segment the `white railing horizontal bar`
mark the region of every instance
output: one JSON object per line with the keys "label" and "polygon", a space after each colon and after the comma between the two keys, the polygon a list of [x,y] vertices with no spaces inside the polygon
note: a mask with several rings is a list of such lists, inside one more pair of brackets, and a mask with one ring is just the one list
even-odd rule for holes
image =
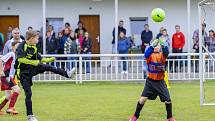
{"label": "white railing horizontal bar", "polygon": [[[47,54],[45,55],[41,55],[44,57],[124,57],[122,56],[131,57],[142,57],[145,55],[143,54]],[[199,53],[170,53],[169,56],[199,56]],[[213,55],[215,55],[215,53],[210,53]],[[207,55],[207,53],[203,53],[206,55]]]}

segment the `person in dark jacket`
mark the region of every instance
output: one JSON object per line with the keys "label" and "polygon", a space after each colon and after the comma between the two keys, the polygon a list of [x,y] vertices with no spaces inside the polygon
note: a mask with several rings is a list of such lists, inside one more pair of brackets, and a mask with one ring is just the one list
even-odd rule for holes
{"label": "person in dark jacket", "polygon": [[78,25],[78,29],[77,27],[75,30],[76,35],[79,35],[80,34],[80,30],[84,31],[83,32],[83,33],[87,32],[86,28],[84,26],[82,21],[79,21],[77,25]]}
{"label": "person in dark jacket", "polygon": [[43,54],[43,39],[41,35],[39,30],[37,30],[37,32],[39,35],[39,40],[36,46],[38,48],[38,52],[42,54]]}
{"label": "person in dark jacket", "polygon": [[144,25],[144,29],[141,34],[142,46],[141,44],[142,53],[145,53],[145,49],[150,43],[153,37],[153,35],[152,31],[149,30],[149,26],[150,25],[146,24]]}
{"label": "person in dark jacket", "polygon": [[[119,54],[128,54],[129,49],[131,44],[130,43],[129,39],[126,37],[125,38],[125,34],[122,30],[120,33],[120,36],[118,42],[118,49],[117,47]],[[127,67],[127,61],[126,61],[128,57],[124,56],[123,57],[122,55],[121,60],[123,60],[123,71],[120,73],[124,74],[128,74]]]}
{"label": "person in dark jacket", "polygon": [[46,39],[46,54],[57,54],[57,39],[51,34],[52,33],[48,31],[46,35],[47,36]]}
{"label": "person in dark jacket", "polygon": [[[89,36],[89,33],[87,32],[85,32],[85,35],[83,44],[82,48],[83,46],[83,51],[82,49],[83,53],[84,54],[92,54],[92,40]],[[87,57],[86,60],[87,60],[86,65],[86,73],[90,73],[90,68],[91,62],[90,64],[91,57]]]}
{"label": "person in dark jacket", "polygon": [[[46,54],[57,54],[57,46],[58,46],[57,42],[57,38],[51,34],[52,33],[48,31],[46,35],[47,36],[46,39]],[[53,62],[50,64],[54,66],[55,65],[56,67],[56,63],[54,62]]]}

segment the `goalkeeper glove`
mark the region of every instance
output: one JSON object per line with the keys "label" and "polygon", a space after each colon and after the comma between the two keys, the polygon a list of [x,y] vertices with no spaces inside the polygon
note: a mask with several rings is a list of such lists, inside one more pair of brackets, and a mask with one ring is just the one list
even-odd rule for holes
{"label": "goalkeeper glove", "polygon": [[55,60],[55,58],[53,57],[49,58],[42,58],[41,63],[45,63],[54,62]]}
{"label": "goalkeeper glove", "polygon": [[151,44],[152,47],[156,47],[158,45],[159,41],[159,39],[157,39],[153,40],[153,42]]}
{"label": "goalkeeper glove", "polygon": [[160,41],[159,42],[162,47],[167,47],[168,45],[168,44],[164,39],[160,39]]}

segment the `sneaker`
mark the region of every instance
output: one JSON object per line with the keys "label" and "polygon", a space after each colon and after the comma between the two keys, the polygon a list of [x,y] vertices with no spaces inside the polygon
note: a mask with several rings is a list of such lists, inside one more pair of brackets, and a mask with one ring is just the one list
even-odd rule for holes
{"label": "sneaker", "polygon": [[134,116],[128,121],[136,121],[138,119]]}
{"label": "sneaker", "polygon": [[125,74],[125,71],[122,71],[121,74]]}
{"label": "sneaker", "polygon": [[67,74],[69,77],[70,78],[72,78],[74,75],[76,71],[76,68],[72,68],[71,71],[68,71]]}
{"label": "sneaker", "polygon": [[16,115],[19,113],[14,109],[16,108],[8,108],[6,111],[6,113]]}
{"label": "sneaker", "polygon": [[28,121],[38,121],[34,115],[28,115],[27,117]]}
{"label": "sneaker", "polygon": [[128,71],[124,71],[124,74],[128,74]]}
{"label": "sneaker", "polygon": [[5,100],[6,96],[4,96],[0,98],[0,104]]}
{"label": "sneaker", "polygon": [[0,110],[0,115],[5,115],[5,112],[4,112]]}
{"label": "sneaker", "polygon": [[168,119],[166,120],[168,121],[176,121],[173,117]]}

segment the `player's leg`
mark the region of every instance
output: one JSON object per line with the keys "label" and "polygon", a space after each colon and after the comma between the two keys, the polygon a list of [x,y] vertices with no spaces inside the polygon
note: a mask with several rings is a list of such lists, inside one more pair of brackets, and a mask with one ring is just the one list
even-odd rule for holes
{"label": "player's leg", "polygon": [[144,89],[140,98],[138,102],[137,103],[136,109],[134,115],[129,121],[135,121],[139,118],[140,114],[141,111],[145,103],[148,99],[153,100],[155,100],[157,96],[157,94],[152,87],[152,81],[151,81],[148,79],[147,78]]}
{"label": "player's leg", "polygon": [[10,90],[5,90],[5,94],[6,98],[4,99],[0,105],[0,115],[4,115],[5,114],[2,110],[10,99],[11,95],[11,94]]}
{"label": "player's leg", "polygon": [[26,76],[28,75],[22,75],[21,73],[20,77],[20,81],[23,88],[24,89],[25,97],[26,112],[28,120],[29,121],[36,121],[38,120],[34,117],[32,107],[32,99],[31,101],[32,93],[31,86],[33,85],[32,81],[32,77]]}
{"label": "player's leg", "polygon": [[14,106],[15,108],[15,104],[20,93],[20,89],[18,85],[17,86],[18,82],[17,84],[17,78],[14,79],[9,82],[9,84],[13,91],[13,95],[12,93],[10,102],[9,107],[6,111],[8,113],[13,114],[17,114],[19,113],[15,110]]}
{"label": "player's leg", "polygon": [[167,115],[167,120],[170,121],[175,121],[174,117],[173,119],[172,110],[172,105],[170,95],[168,90],[164,81],[159,81],[158,85],[156,85],[158,86],[153,88],[157,88],[155,89],[159,92],[158,96],[159,95],[161,102],[165,102],[165,104]]}
{"label": "player's leg", "polygon": [[35,66],[33,73],[32,72],[33,76],[34,76],[40,73],[44,73],[45,71],[49,71],[54,73],[57,74],[58,74],[65,77],[70,78],[75,74],[76,69],[74,68],[70,71],[68,71],[68,72],[63,69],[56,67],[53,66],[48,64],[39,64],[36,68]]}
{"label": "player's leg", "polygon": [[[6,96],[1,96],[0,99],[0,104],[5,100]],[[2,87],[1,82],[0,80],[0,87]],[[2,90],[1,88],[0,93]]]}
{"label": "player's leg", "polygon": [[141,111],[144,105],[148,98],[149,97],[144,97],[142,95],[137,103],[136,109],[134,115],[129,121],[135,121],[139,118],[140,114]]}

